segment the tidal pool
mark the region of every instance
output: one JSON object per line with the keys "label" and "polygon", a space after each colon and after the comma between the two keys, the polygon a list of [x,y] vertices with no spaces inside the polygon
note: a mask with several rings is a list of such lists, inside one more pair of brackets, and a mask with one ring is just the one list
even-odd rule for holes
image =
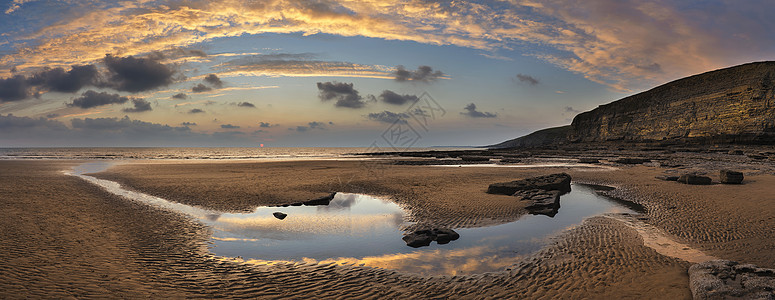
{"label": "tidal pool", "polygon": [[[331,263],[361,265],[429,275],[453,275],[500,271],[517,262],[519,258],[532,253],[547,245],[551,237],[579,225],[586,218],[607,213],[638,213],[620,202],[598,194],[595,186],[572,184],[572,191],[560,197],[561,208],[554,217],[527,214],[512,222],[494,226],[475,228],[451,228],[460,234],[460,238],[447,244],[440,245],[434,242],[430,246],[417,248],[408,247],[401,238],[405,233],[402,229],[410,225],[405,216],[410,212],[387,199],[359,194],[337,193],[328,205],[314,206],[259,207],[250,213],[225,213],[182,204],[145,194],[124,189],[117,183],[84,175],[106,169],[112,164],[101,162],[79,166],[71,173],[104,188],[110,192],[140,202],[192,216],[213,229],[211,250],[216,256],[239,257],[248,262],[266,264],[285,262]],[[274,212],[284,212],[288,216],[281,220],[273,216]]]}

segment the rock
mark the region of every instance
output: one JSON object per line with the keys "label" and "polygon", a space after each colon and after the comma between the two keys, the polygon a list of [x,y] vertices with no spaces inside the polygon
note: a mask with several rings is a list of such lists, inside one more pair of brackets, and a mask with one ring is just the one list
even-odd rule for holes
{"label": "rock", "polygon": [[679,178],[679,176],[669,175],[662,175],[658,176],[655,176],[655,178],[666,181],[677,181]]}
{"label": "rock", "polygon": [[627,157],[623,157],[614,161],[614,162],[622,164],[641,164],[645,162],[649,162],[651,160],[644,158]]}
{"label": "rock", "polygon": [[276,218],[282,220],[285,218],[286,218],[287,214],[280,212],[274,212],[273,215]]}
{"label": "rock", "polygon": [[579,158],[578,161],[578,163],[585,163],[590,164],[599,163],[599,160],[594,158]]}
{"label": "rock", "polygon": [[762,160],[767,158],[767,156],[756,154],[748,154],[747,156],[752,159],[757,160]]}
{"label": "rock", "polygon": [[310,206],[325,205],[329,205],[331,200],[335,197],[336,193],[336,192],[330,194],[329,195],[314,199],[303,202],[301,202],[305,205]]}
{"label": "rock", "polygon": [[533,190],[518,191],[514,196],[521,197],[523,200],[531,202],[525,207],[532,215],[540,214],[552,217],[556,215],[560,207],[560,201],[559,201],[561,192],[557,190],[545,190],[535,189]]}
{"label": "rock", "polygon": [[724,184],[741,184],[744,178],[744,176],[742,172],[735,171],[729,170],[721,170],[719,175],[720,179],[720,182]]}
{"label": "rock", "polygon": [[685,184],[694,185],[709,185],[712,183],[712,179],[710,177],[697,175],[693,174],[684,174],[679,177],[677,181]]}
{"label": "rock", "polygon": [[436,238],[432,231],[428,230],[419,230],[404,236],[403,239],[408,246],[415,248],[426,246],[429,246],[431,242]]}
{"label": "rock", "polygon": [[463,155],[465,156],[460,156],[460,159],[464,161],[489,161],[490,159],[490,157],[486,156],[479,156],[467,155]]}
{"label": "rock", "polygon": [[745,153],[741,150],[729,150],[728,153],[730,155],[742,155]]}
{"label": "rock", "polygon": [[775,269],[767,269],[748,264],[740,264],[733,261],[719,260],[715,260],[692,265],[689,269],[690,288],[694,299],[775,299]]}
{"label": "rock", "polygon": [[513,195],[519,191],[540,189],[541,190],[557,190],[562,193],[566,193],[570,191],[571,176],[565,173],[558,173],[555,174],[530,178],[515,181],[491,184],[488,188],[487,193],[494,194]]}
{"label": "rock", "polygon": [[460,235],[452,229],[435,228],[431,229],[417,230],[404,236],[402,239],[408,246],[415,248],[429,246],[432,241],[435,241],[439,244],[446,244],[452,241],[459,239]]}
{"label": "rock", "polygon": [[460,235],[456,232],[450,229],[433,229],[433,233],[436,235],[436,239],[435,239],[438,244],[446,244],[452,241],[459,239]]}

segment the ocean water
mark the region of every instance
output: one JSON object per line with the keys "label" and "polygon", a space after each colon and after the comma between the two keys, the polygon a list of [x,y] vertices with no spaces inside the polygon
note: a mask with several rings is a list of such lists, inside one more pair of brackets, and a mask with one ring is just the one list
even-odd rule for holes
{"label": "ocean water", "polygon": [[[137,159],[262,159],[283,160],[325,158],[342,158],[355,157],[354,153],[372,152],[372,149],[363,147],[236,147],[215,148],[211,147],[194,148],[190,147],[119,147],[114,148],[0,148],[0,159]],[[451,150],[454,148],[412,148],[408,151]],[[388,148],[382,151],[390,151]]]}

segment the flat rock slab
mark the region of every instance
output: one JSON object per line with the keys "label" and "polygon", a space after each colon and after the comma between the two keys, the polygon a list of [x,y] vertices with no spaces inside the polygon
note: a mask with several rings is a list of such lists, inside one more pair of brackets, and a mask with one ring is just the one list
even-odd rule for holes
{"label": "flat rock slab", "polygon": [[492,194],[515,195],[518,191],[535,190],[558,190],[562,194],[570,192],[571,188],[570,189],[571,176],[565,173],[560,173],[549,175],[530,178],[515,181],[491,184],[486,192]]}
{"label": "flat rock slab", "polygon": [[666,181],[678,181],[678,180],[680,176],[668,175],[661,175],[659,176],[655,176],[656,179],[658,179]]}
{"label": "flat rock slab", "polygon": [[690,286],[694,299],[775,299],[775,269],[770,269],[760,268],[750,264],[740,264],[734,261],[718,260],[714,260],[693,265],[689,268]]}
{"label": "flat rock slab", "polygon": [[535,215],[537,214],[546,215],[552,217],[557,214],[560,207],[560,198],[561,192],[557,190],[545,190],[536,189],[532,190],[520,191],[513,196],[520,197],[525,201],[531,202],[525,207],[530,213]]}

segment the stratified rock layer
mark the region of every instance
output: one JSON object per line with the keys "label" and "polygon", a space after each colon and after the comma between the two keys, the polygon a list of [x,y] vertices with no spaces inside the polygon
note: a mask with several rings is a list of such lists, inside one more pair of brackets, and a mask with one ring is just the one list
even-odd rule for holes
{"label": "stratified rock layer", "polygon": [[592,142],[614,140],[630,140],[651,141],[672,140],[691,141],[703,143],[733,142],[740,143],[775,143],[775,62],[757,62],[709,72],[677,80],[655,88],[599,107],[593,110],[576,115],[572,123],[572,133],[569,138],[575,141]]}

